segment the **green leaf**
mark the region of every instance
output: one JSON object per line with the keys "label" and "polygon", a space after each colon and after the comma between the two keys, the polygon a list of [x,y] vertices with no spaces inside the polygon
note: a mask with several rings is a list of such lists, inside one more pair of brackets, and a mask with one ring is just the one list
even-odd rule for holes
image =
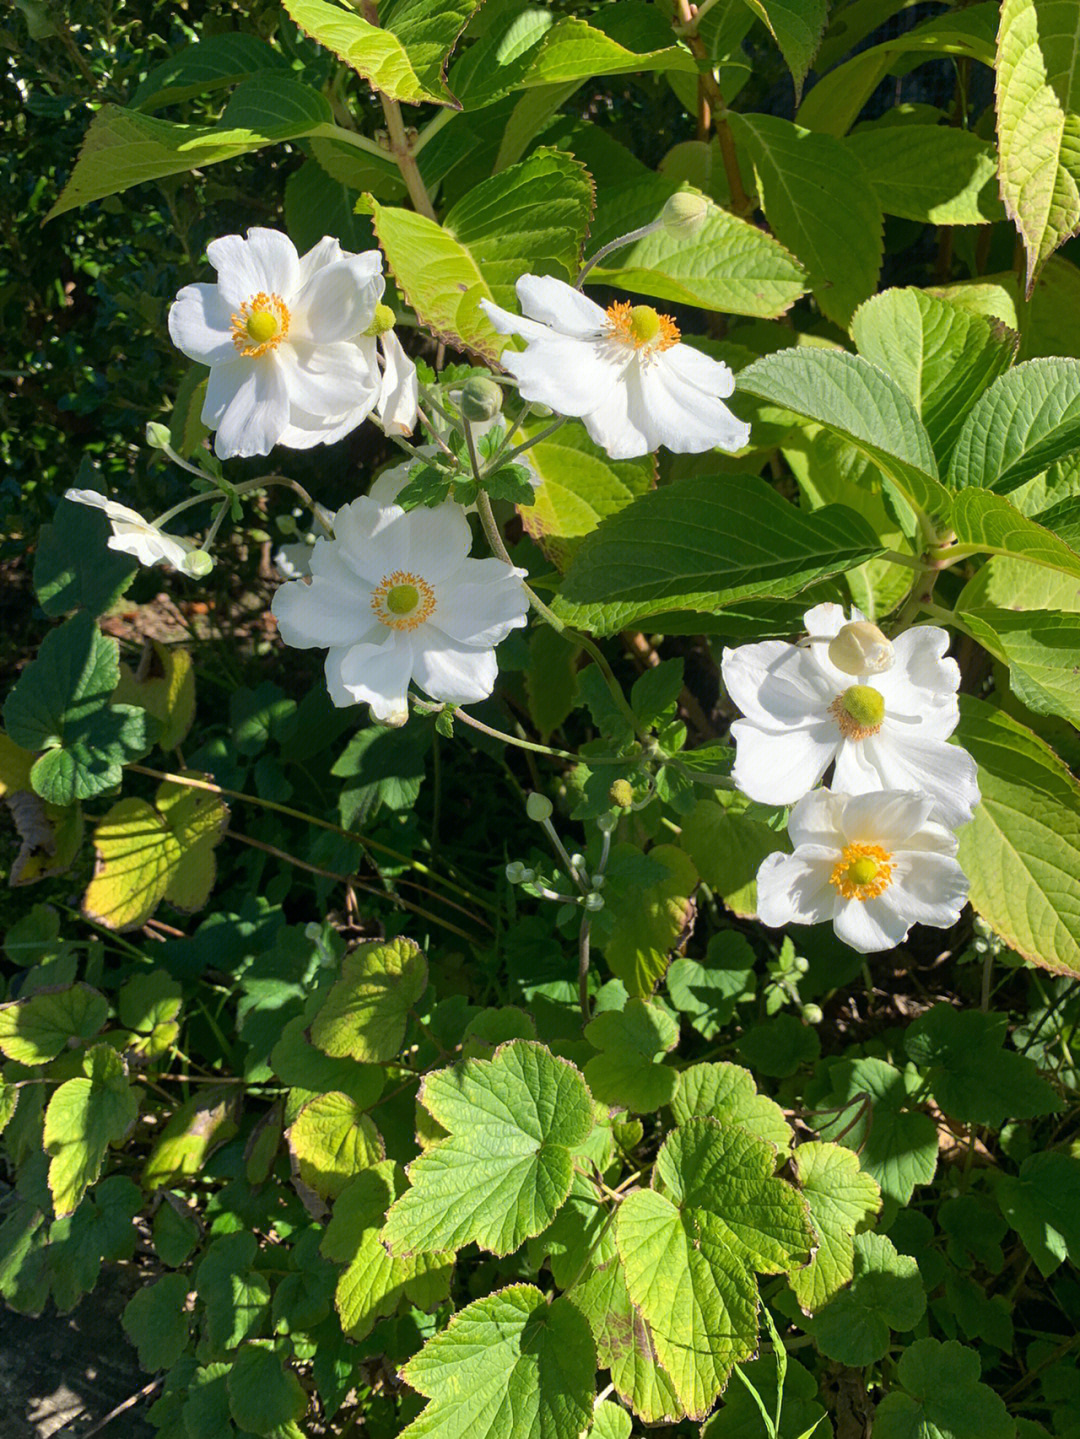
{"label": "green leaf", "polygon": [[529,662],[525,674],[525,686],[531,719],[544,740],[563,725],[576,706],[578,698],[577,665],[581,649],[549,625],[537,625],[528,636]]}
{"label": "green leaf", "polygon": [[[838,1061],[828,1069],[829,1090],[818,1099],[819,1117],[812,1122],[822,1136],[857,1152],[862,1167],[879,1185],[884,1196],[894,1199],[901,1207],[907,1204],[916,1186],[931,1182],[937,1166],[938,1142],[936,1126],[928,1116],[907,1108],[908,1094],[903,1075],[891,1065],[877,1058]],[[825,1115],[825,1110],[837,1107],[838,1113]]]}
{"label": "green leaf", "polygon": [[162,1263],[172,1268],[179,1268],[187,1260],[201,1237],[201,1229],[196,1219],[188,1212],[181,1202],[174,1202],[167,1198],[157,1207],[153,1221],[153,1241],[155,1250]]}
{"label": "green leaf", "polygon": [[531,1285],[517,1284],[479,1299],[454,1315],[446,1329],[435,1335],[402,1370],[402,1379],[432,1402],[402,1433],[402,1439],[544,1439],[579,1439],[592,1422],[596,1353],[587,1322],[566,1298],[550,1299]]}
{"label": "green leaf", "polygon": [[668,871],[665,878],[643,886],[637,891],[634,907],[621,909],[604,944],[604,956],[613,974],[622,981],[631,996],[649,996],[665,974],[670,956],[693,917],[692,893],[697,883],[697,872],[684,851],[673,845],[662,844],[652,847],[648,858]]}
{"label": "green leaf", "polygon": [[27,998],[0,1006],[0,1051],[8,1058],[24,1065],[37,1065],[50,1062],[69,1046],[93,1037],[106,1022],[109,1006],[104,996],[90,986],[80,983],[60,991],[46,991]]}
{"label": "green leaf", "polygon": [[1019,339],[1013,331],[914,288],[886,290],[860,307],[850,327],[860,354],[892,376],[910,399],[925,426],[938,459],[944,461],[955,444],[975,400],[1012,364]]}
{"label": "green leaf", "polygon": [[384,1151],[381,1139],[372,1121],[348,1094],[332,1092],[315,1096],[302,1107],[287,1134],[288,1143],[302,1182],[323,1198],[336,1198],[358,1173],[383,1159]]}
{"label": "green leaf", "polygon": [[849,1287],[836,1294],[806,1326],[823,1355],[851,1367],[862,1367],[883,1358],[890,1346],[890,1331],[912,1330],[926,1311],[926,1296],[915,1259],[899,1253],[885,1235],[866,1233],[854,1237],[854,1276]]}
{"label": "green leaf", "polygon": [[199,1174],[209,1154],[237,1133],[238,1096],[233,1086],[217,1088],[203,1088],[201,1093],[181,1106],[168,1121],[148,1156],[142,1175],[143,1187],[151,1190],[176,1183],[183,1178]]}
{"label": "green leaf", "polygon": [[710,1410],[735,1364],[751,1357],[757,1347],[758,1293],[754,1273],[781,1273],[808,1263],[814,1243],[804,1202],[789,1185],[773,1176],[776,1155],[772,1146],[736,1126],[695,1118],[669,1135],[657,1156],[653,1189],[633,1191],[618,1209],[616,1236],[630,1295],[652,1330],[657,1352],[688,1415],[699,1418]]}
{"label": "green leaf", "polygon": [[536,86],[588,79],[595,76],[660,70],[694,74],[697,68],[692,55],[681,45],[673,43],[672,31],[653,6],[631,0],[607,11],[601,10],[584,20],[564,15],[546,34],[523,80],[524,85]]}
{"label": "green leaf", "polygon": [[676,609],[711,614],[748,597],[788,596],[881,552],[882,546],[866,522],[853,511],[830,505],[809,515],[783,499],[763,480],[751,475],[690,477],[645,495],[604,523],[578,547],[554,606],[558,615],[571,624],[603,636],[637,626],[639,621]]}
{"label": "green leaf", "polygon": [[996,98],[1001,194],[1026,248],[1028,295],[1042,265],[1080,226],[1080,79],[1076,64],[1076,37],[1080,21],[1080,7],[1072,0],[1047,7],[1032,0],[1003,0],[998,37]]}
{"label": "green leaf", "polygon": [[73,1213],[91,1183],[97,1178],[108,1147],[121,1141],[136,1119],[139,1103],[128,1081],[122,1058],[106,1044],[89,1049],[83,1061],[84,1076],[68,1080],[53,1093],[45,1113],[43,1147],[50,1156],[48,1182],[57,1216]]}
{"label": "green leaf", "polygon": [[997,1175],[994,1191],[1002,1212],[1012,1228],[1017,1232],[1041,1273],[1048,1277],[1068,1256],[1075,1263],[1080,1256],[1080,1156],[1052,1151],[1029,1155],[1022,1164],[1018,1176]]}
{"label": "green leaf", "polygon": [[83,610],[47,635],[36,658],[27,666],[8,695],[3,712],[7,732],[13,742],[30,751],[45,751],[30,770],[34,790],[50,803],[66,806],[120,784],[123,764],[144,755],[148,748],[145,712],[131,707],[109,703],[120,677],[117,640],[102,635],[92,615]]}
{"label": "green leaf", "polygon": [[626,507],[655,486],[656,460],[650,455],[626,461],[614,461],[589,438],[582,425],[571,422],[528,450],[528,463],[542,481],[534,494],[534,503],[520,512],[524,529],[537,540],[544,552],[559,568],[564,570],[580,539],[593,531],[602,520]]}
{"label": "green leaf", "polygon": [[754,167],[762,207],[774,234],[805,265],[813,293],[824,315],[846,329],[856,308],[875,292],[882,256],[882,212],[860,162],[834,137],[809,131],[778,117],[766,115],[745,116],[732,112],[730,119],[735,138],[746,148]]}
{"label": "green leaf", "polygon": [[138,569],[138,564],[128,556],[109,549],[106,542],[112,531],[102,511],[63,498],[58,505],[53,523],[41,527],[34,563],[34,587],[40,604],[47,615],[57,618],[78,607],[93,615],[104,614],[128,587]]}
{"label": "green leaf", "polygon": [[375,230],[397,284],[422,323],[446,343],[471,350],[490,361],[496,361],[506,345],[478,305],[481,298],[492,299],[504,307],[517,310],[515,281],[525,272],[571,280],[576,274],[592,208],[592,190],[588,175],[578,161],[557,150],[541,148],[525,160],[476,185],[450,209],[441,225],[415,212],[382,205],[370,197],[362,202],[372,214]]}
{"label": "green leaf", "polygon": [[182,1421],[178,1439],[234,1439],[235,1431],[230,1420],[226,1382],[230,1364],[219,1362],[200,1367],[191,1376],[185,1390],[186,1397],[181,1408]]}
{"label": "green leaf", "polygon": [[140,82],[131,99],[132,107],[148,113],[242,81],[267,71],[288,71],[289,63],[285,56],[257,36],[239,31],[208,36],[194,44],[185,46],[149,72]]}
{"label": "green leaf", "polygon": [[129,1261],[134,1253],[137,1235],[133,1222],[142,1205],[142,1195],[137,1185],[123,1175],[113,1175],[98,1183],[83,1199],[73,1214],[55,1220],[49,1228],[49,1244],[46,1258],[50,1268],[53,1299],[60,1313],[72,1310],[84,1294],[93,1290],[97,1284],[102,1262]]}
{"label": "green leaf", "polygon": [[335,1059],[309,1043],[306,1034],[310,1021],[301,1015],[289,1020],[285,1025],[269,1056],[270,1067],[283,1084],[293,1087],[289,1102],[294,1102],[298,1093],[306,1091],[309,1095],[338,1091],[349,1095],[361,1109],[370,1109],[374,1106],[383,1090],[384,1072],[380,1066],[359,1063],[346,1055]]}
{"label": "green leaf", "polygon": [[590,1439],[629,1439],[632,1431],[632,1419],[624,1408],[610,1400],[604,1400],[595,1405]]}
{"label": "green leaf", "polygon": [[793,1141],[793,1134],[780,1106],[766,1096],[758,1093],[751,1073],[740,1066],[725,1062],[695,1064],[683,1071],[679,1088],[672,1104],[672,1112],[676,1125],[686,1125],[694,1118],[707,1117],[738,1126],[775,1146],[780,1155],[789,1154]]}
{"label": "green leaf", "polygon": [[998,379],[972,408],[961,431],[950,463],[949,484],[954,488],[978,486],[1004,495],[1044,470],[1056,460],[1080,449],[1080,359],[1049,358],[1028,361]]}
{"label": "green leaf", "polygon": [[122,1319],[123,1328],[128,1337],[137,1347],[140,1367],[150,1372],[171,1368],[186,1349],[190,1333],[190,1317],[185,1308],[191,1280],[186,1275],[168,1274],[139,1290],[124,1308]]}
{"label": "green leaf", "polygon": [[1016,721],[978,699],[963,697],[957,738],[978,763],[978,778],[982,799],[972,822],[960,831],[959,861],[969,879],[971,905],[1011,947],[1036,964],[1059,973],[1080,974],[1080,786],[1048,746]]}
{"label": "green leaf", "polygon": [[851,443],[880,469],[906,500],[940,522],[949,516],[950,496],[938,480],[937,464],[929,437],[911,401],[894,380],[865,359],[839,350],[794,348],[767,355],[739,373],[739,388],[814,422]]}
{"label": "green leaf", "polygon": [[537,1043],[514,1041],[498,1050],[492,1060],[469,1060],[460,1066],[426,1075],[419,1098],[432,1117],[449,1132],[408,1167],[411,1186],[390,1208],[383,1237],[391,1252],[400,1255],[456,1249],[471,1241],[498,1255],[510,1253],[550,1223],[569,1193],[573,1167],[571,1151],[584,1142],[593,1127],[592,1103],[579,1071]]}
{"label": "green leaf", "polygon": [[409,1012],[427,988],[428,970],[426,958],[412,941],[402,938],[360,945],[341,960],[341,976],[329,991],[311,1026],[312,1043],[330,1057],[348,1057],[367,1063],[379,1063],[396,1058],[404,1037]]}
{"label": "green leaf", "polygon": [[1040,714],[1060,715],[1074,725],[1080,725],[1080,692],[1076,678],[1076,659],[1080,643],[1080,614],[1038,610],[1018,611],[1010,609],[966,609],[957,615],[957,623],[997,659],[1009,666],[1009,689],[1028,709]]}
{"label": "green leaf", "polygon": [[258,1250],[258,1242],[254,1234],[246,1230],[239,1230],[215,1239],[199,1264],[195,1274],[195,1288],[204,1307],[204,1334],[213,1351],[220,1352],[233,1349],[261,1332],[270,1314],[270,1287],[266,1278],[252,1267]]}
{"label": "green leaf", "polygon": [[955,1341],[939,1342],[930,1338],[917,1340],[901,1355],[897,1371],[900,1388],[890,1391],[877,1407],[873,1422],[876,1439],[1013,1439],[1017,1427],[1000,1397],[987,1385],[980,1382],[981,1366],[978,1352]]}
{"label": "green leaf", "polygon": [[671,1102],[680,1080],[677,1071],[664,1065],[663,1058],[678,1042],[679,1024],[664,1010],[639,998],[630,998],[623,1010],[606,1010],[595,1017],[585,1028],[585,1038],[601,1052],[585,1064],[585,1078],[594,1097],[602,1103],[640,1113],[652,1112]]}
{"label": "green leaf", "polygon": [[330,103],[315,89],[283,74],[266,73],[237,87],[218,122],[214,126],[182,125],[109,104],[102,106],[92,120],[71,177],[45,221],[96,199],[121,192],[138,184],[236,158],[264,146],[319,133],[336,133]]}
{"label": "green leaf", "polygon": [[747,0],[749,7],[763,22],[774,38],[792,75],[795,91],[795,105],[799,104],[805,79],[822,38],[828,16],[828,0]]}
{"label": "green leaf", "polygon": [[1022,514],[1005,498],[981,489],[968,488],[960,491],[954,501],[952,521],[958,543],[978,552],[1011,556],[1080,578],[1080,555],[1051,532]]}
{"label": "green leaf", "polygon": [[790,1013],[779,1013],[748,1029],[740,1038],[737,1045],[738,1052],[756,1071],[777,1078],[788,1078],[803,1064],[812,1064],[820,1053],[820,1042],[816,1029]]}
{"label": "green leaf", "polygon": [[231,1417],[241,1430],[259,1435],[270,1435],[277,1427],[301,1419],[308,1407],[308,1396],[294,1373],[284,1367],[281,1359],[268,1344],[255,1342],[242,1345],[226,1378]]}
{"label": "green leaf", "polygon": [[389,728],[373,724],[355,733],[331,769],[331,774],[349,781],[340,791],[339,808],[342,823],[346,828],[362,829],[376,816],[382,806],[394,811],[409,810],[415,805],[425,776],[427,756],[431,746],[431,729],[421,725]]}
{"label": "green leaf", "polygon": [[196,695],[194,666],[190,652],[152,639],[147,645],[136,673],[121,663],[119,683],[113,697],[115,703],[136,705],[147,711],[161,726],[156,740],[160,748],[166,752],[178,748],[186,737],[194,720]]}
{"label": "green leaf", "polygon": [[[573,1175],[570,1194],[554,1220],[540,1235],[530,1240],[527,1246],[528,1261],[538,1270],[548,1261],[553,1279],[559,1288],[568,1289],[616,1254],[615,1243],[609,1212],[596,1204],[596,1185],[579,1169]],[[591,1138],[611,1141],[612,1132],[605,1107],[597,1104],[597,1125]],[[578,1151],[578,1163],[588,1163],[592,1146],[588,1145]],[[600,1156],[598,1162],[602,1164],[610,1162],[610,1150],[607,1157]]]}
{"label": "green leaf", "polygon": [[811,1218],[819,1237],[818,1246],[809,1265],[790,1276],[791,1288],[804,1312],[816,1313],[852,1279],[854,1271],[855,1233],[866,1226],[881,1208],[881,1191],[872,1177],[861,1170],[857,1156],[840,1145],[826,1143],[803,1143],[795,1150],[794,1165],[800,1189],[809,1203]]}
{"label": "green leaf", "polygon": [[596,1268],[582,1281],[574,1285],[570,1297],[587,1319],[596,1342],[598,1367],[609,1369],[616,1392],[646,1424],[676,1421],[684,1414],[669,1377],[659,1362],[651,1332],[629,1297],[622,1263],[616,1256]]}
{"label": "green leaf", "polygon": [[[755,954],[745,937],[733,930],[722,930],[710,938],[705,955],[702,959],[679,958],[672,962],[666,976],[666,986],[671,1003],[683,1014],[687,1015],[693,1028],[707,1040],[713,1039],[733,1018],[737,1002],[752,996],[755,988],[754,974]],[[684,821],[683,843],[686,838]]]}
{"label": "green leaf", "polygon": [[761,863],[770,853],[789,849],[786,834],[774,830],[762,820],[746,813],[746,802],[736,795],[733,802],[710,798],[700,800],[683,822],[682,844],[693,861],[701,877],[735,915],[741,918],[755,917],[757,912],[756,875]]}
{"label": "green leaf", "polygon": [[924,224],[974,225],[1000,220],[1005,216],[998,194],[996,148],[972,132],[946,125],[894,124],[861,129],[846,137],[845,146],[863,166],[883,211]]}

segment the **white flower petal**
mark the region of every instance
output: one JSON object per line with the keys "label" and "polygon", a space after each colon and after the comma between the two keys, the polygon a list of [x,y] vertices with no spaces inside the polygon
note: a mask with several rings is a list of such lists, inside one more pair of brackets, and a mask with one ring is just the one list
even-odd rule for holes
{"label": "white flower petal", "polygon": [[125,520],[139,526],[148,527],[148,522],[137,512],[95,491],[82,489],[70,488],[64,492],[64,499],[103,510],[110,520]]}
{"label": "white flower petal", "polygon": [[254,226],[248,230],[246,240],[238,235],[223,236],[207,245],[207,257],[218,272],[218,283],[225,301],[234,309],[260,292],[278,295],[288,305],[299,286],[300,266],[296,249],[287,236],[278,231]]}
{"label": "white flower petal", "polygon": [[281,345],[276,353],[277,361],[283,373],[291,408],[297,408],[313,416],[325,416],[324,428],[332,427],[327,422],[346,414],[371,411],[378,396],[377,383],[358,347],[346,341],[315,345],[309,342]]}
{"label": "white flower petal", "polygon": [[466,559],[458,570],[439,586],[437,606],[430,624],[455,641],[465,645],[486,648],[502,642],[512,630],[527,624],[529,605],[528,598],[520,581],[526,577],[526,571],[512,569],[498,558]]}
{"label": "white flower petal", "polygon": [[665,353],[638,363],[643,420],[647,418],[652,450],[662,445],[677,453],[699,453],[717,447],[733,453],[749,443],[750,426],[736,418],[720,398],[704,394],[695,386],[687,386],[669,364],[669,354]]}
{"label": "white flower petal", "polygon": [[[546,326],[522,316],[516,315],[488,300],[481,298],[479,302],[480,307],[498,333],[505,334],[515,334],[531,340],[541,340],[550,338],[552,332]],[[507,354],[513,354],[513,351],[504,351],[503,360]]]}
{"label": "white flower petal", "polygon": [[922,792],[889,791],[857,794],[847,798],[839,825],[847,842],[878,842],[891,851],[899,847],[925,824],[934,807],[934,797]]}
{"label": "white flower petal", "polygon": [[291,307],[290,339],[326,344],[355,337],[371,325],[377,304],[381,299],[386,285],[381,272],[381,255],[377,250],[357,255],[349,255],[314,272],[297,295]]}
{"label": "white flower petal", "polygon": [[435,508],[419,507],[405,515],[404,529],[408,537],[408,553],[404,567],[418,574],[430,584],[436,586],[445,578],[456,575],[469,551],[472,537],[468,522],[459,506],[439,506]]}
{"label": "white flower petal", "polygon": [[233,342],[231,323],[232,310],[217,285],[193,284],[183,288],[170,308],[168,316],[168,328],[173,343],[192,360],[208,366],[236,361],[238,353]]}
{"label": "white flower petal", "polygon": [[606,334],[609,327],[607,312],[574,287],[556,278],[531,275],[523,275],[517,281],[515,287],[523,312],[535,321],[548,325],[565,336],[592,337]]}
{"label": "white flower petal", "polygon": [[849,796],[826,789],[811,791],[794,805],[788,820],[788,832],[794,846],[798,849],[811,845],[831,849],[837,858],[844,842],[842,824],[844,810]]}
{"label": "white flower petal", "polygon": [[[385,629],[375,618],[370,606],[371,590],[365,594],[359,582],[347,571],[344,583],[340,574],[314,576],[311,581],[297,580],[281,585],[274,594],[271,607],[284,643],[293,648],[328,648],[374,642],[382,639]],[[315,559],[315,550],[331,548],[324,541],[309,549],[308,565]],[[328,557],[321,556],[324,566]]]}
{"label": "white flower petal", "polygon": [[402,435],[412,434],[419,419],[418,408],[419,396],[416,366],[404,350],[392,329],[379,337],[384,359],[384,368],[378,400],[378,412],[386,430]]}
{"label": "white flower petal", "polygon": [[[620,366],[601,354],[590,341],[544,332],[544,338],[531,343],[525,352],[504,351],[501,357],[502,366],[518,380],[521,398],[547,405],[562,416],[586,418],[586,427],[594,440],[608,448],[598,434],[607,434],[605,423],[613,427],[625,425],[626,401],[619,385]],[[602,411],[613,404],[616,412],[609,420]]]}
{"label": "white flower petal", "polygon": [[828,881],[835,855],[822,856],[813,851],[810,855],[777,853],[767,857],[760,866],[757,875],[757,917],[769,927],[781,927],[790,923],[811,924],[831,918],[835,891]]}
{"label": "white flower petal", "polygon": [[767,804],[790,804],[801,798],[816,785],[836,752],[838,738],[835,727],[831,722],[776,733],[759,729],[748,721],[736,721],[730,728],[737,745],[733,774],[736,786],[751,798]]}
{"label": "white flower petal", "polygon": [[836,692],[827,682],[809,651],[780,641],[766,641],[724,649],[721,661],[722,676],[727,692],[748,720],[766,727],[779,729],[825,719]]}
{"label": "white flower petal", "polygon": [[833,918],[834,930],[838,937],[850,947],[860,953],[870,953],[894,948],[906,938],[913,922],[886,903],[884,895],[866,901],[837,899]]}
{"label": "white flower petal", "polygon": [[[849,620],[842,605],[829,602],[814,606],[804,614],[804,626],[809,635],[833,638]],[[861,613],[852,609],[852,618],[862,618]],[[851,682],[851,677],[847,676],[847,681]]]}
{"label": "white flower petal", "polygon": [[684,385],[696,387],[707,395],[722,398],[729,397],[735,390],[735,377],[727,365],[686,344],[678,343],[661,356],[662,360]]}
{"label": "white flower petal", "polygon": [[970,821],[979,799],[976,764],[972,757],[959,746],[931,738],[923,739],[917,730],[901,741],[884,731],[863,741],[845,740],[838,755],[834,783],[837,788],[855,794],[876,790],[925,791],[937,801],[933,817],[952,829]]}
{"label": "white flower petal", "polygon": [[325,236],[299,259],[299,290],[319,270],[328,265],[345,258],[347,253],[342,248],[338,239],[332,236]]}
{"label": "white flower petal", "polygon": [[881,898],[909,921],[941,928],[949,927],[958,920],[968,897],[968,881],[958,862],[949,855],[914,851],[906,851],[895,854],[893,881]]}
{"label": "white flower petal", "polygon": [[327,657],[326,672],[329,692],[335,705],[366,703],[370,705],[372,716],[377,720],[386,720],[408,709],[407,692],[413,666],[413,638],[408,632],[382,629],[387,637],[380,643],[358,644],[344,650],[331,650]]}
{"label": "white flower petal", "polygon": [[[215,366],[210,372],[204,418],[207,410],[214,412],[221,407],[214,447],[218,458],[243,457],[268,454],[277,442],[289,419],[288,393],[283,371],[271,353],[242,365],[240,384],[233,390],[235,365]],[[222,400],[229,390],[233,391],[229,397]]]}
{"label": "white flower petal", "polygon": [[310,449],[317,445],[332,445],[356,429],[370,414],[370,406],[351,411],[329,422],[291,405],[289,413],[289,422],[282,431],[277,442],[281,446],[294,449]]}
{"label": "white flower petal", "polygon": [[498,668],[494,648],[476,649],[443,637],[431,626],[424,626],[417,634],[419,641],[414,648],[413,673],[416,683],[433,699],[456,704],[474,703],[486,698],[492,693],[497,679]]}

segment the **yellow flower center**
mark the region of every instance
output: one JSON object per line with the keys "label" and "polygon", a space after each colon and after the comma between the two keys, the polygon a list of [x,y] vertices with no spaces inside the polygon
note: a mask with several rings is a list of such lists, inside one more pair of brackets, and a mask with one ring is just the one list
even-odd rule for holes
{"label": "yellow flower center", "polygon": [[879,691],[869,685],[852,685],[830,704],[830,711],[845,738],[859,740],[867,738],[879,732],[885,715],[884,699]]}
{"label": "yellow flower center", "polygon": [[893,867],[891,854],[876,844],[851,843],[843,849],[841,857],[830,874],[830,882],[837,890],[842,898],[863,901],[876,897],[885,891],[892,882]]}
{"label": "yellow flower center", "polygon": [[257,358],[274,349],[288,336],[290,324],[290,312],[280,296],[260,292],[244,302],[230,318],[234,346],[244,357]]}
{"label": "yellow flower center", "polygon": [[380,303],[376,305],[372,322],[363,333],[368,336],[379,336],[394,328],[395,316],[393,309],[386,304]]}
{"label": "yellow flower center", "polygon": [[637,350],[643,350],[651,354],[662,352],[679,342],[680,332],[674,321],[668,316],[659,314],[653,307],[645,305],[631,305],[629,301],[613,303],[606,311],[608,319],[608,333],[610,337]]}
{"label": "yellow flower center", "polygon": [[426,621],[436,609],[436,599],[432,587],[418,575],[403,571],[395,571],[383,577],[371,596],[371,608],[380,623],[397,630],[413,630]]}

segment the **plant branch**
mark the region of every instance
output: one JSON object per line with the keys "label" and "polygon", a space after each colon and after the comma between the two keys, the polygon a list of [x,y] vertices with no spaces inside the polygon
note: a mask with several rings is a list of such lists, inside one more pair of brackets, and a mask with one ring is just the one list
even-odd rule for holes
{"label": "plant branch", "polygon": [[387,124],[390,152],[400,171],[415,209],[427,218],[437,222],[437,216],[415,158],[415,152],[407,134],[399,103],[380,93],[380,99]]}
{"label": "plant branch", "polygon": [[676,27],[676,33],[684,40],[698,64],[701,84],[712,110],[714,126],[729,187],[732,211],[739,216],[747,216],[753,207],[744,189],[733,135],[726,118],[727,105],[714,74],[706,46],[697,29],[699,15],[695,15],[689,0],[676,0],[680,23]]}

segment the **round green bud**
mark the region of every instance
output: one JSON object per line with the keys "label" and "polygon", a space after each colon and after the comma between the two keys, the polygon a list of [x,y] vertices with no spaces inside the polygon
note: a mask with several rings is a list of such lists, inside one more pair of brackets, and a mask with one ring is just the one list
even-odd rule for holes
{"label": "round green bud", "polygon": [[372,321],[364,333],[368,336],[379,336],[393,329],[396,317],[391,307],[380,302],[376,307]]}
{"label": "round green bud", "polygon": [[493,381],[483,376],[472,376],[464,385],[461,392],[460,404],[462,413],[466,419],[473,423],[482,422],[493,418],[501,412],[503,400],[501,387]]}
{"label": "round green bud", "polygon": [[804,974],[808,972],[809,968],[809,961],[803,956],[796,956],[793,962],[793,969],[800,974]]}
{"label": "round green bud", "polygon": [[612,834],[617,826],[618,821],[616,816],[610,813],[603,813],[597,817],[596,823],[598,828],[602,834]]}
{"label": "round green bud", "polygon": [[183,572],[193,579],[201,579],[207,577],[214,567],[214,559],[209,553],[201,549],[196,549],[189,552],[185,557],[181,565]]}
{"label": "round green bud", "polygon": [[828,657],[832,664],[846,674],[857,675],[882,673],[890,668],[894,661],[894,650],[891,642],[877,626],[868,621],[856,621],[844,625],[828,645]]}
{"label": "round green bud", "polygon": [[583,907],[589,912],[597,912],[603,909],[605,904],[604,898],[598,893],[594,891],[586,895],[583,900]]}
{"label": "round green bud", "polygon": [[505,868],[506,878],[510,884],[515,885],[522,883],[524,878],[525,870],[525,866],[519,861],[514,861],[507,864]]}
{"label": "round green bud", "polygon": [[823,1020],[824,1016],[823,1012],[820,1006],[815,1003],[811,1003],[804,1006],[802,1012],[803,1019],[807,1024],[815,1026],[820,1024]]}
{"label": "round green bud", "polygon": [[854,685],[845,690],[841,698],[842,708],[860,729],[872,730],[880,726],[885,716],[885,702],[880,692],[871,686],[863,685]]}
{"label": "round green bud", "polygon": [[634,792],[632,784],[626,779],[621,778],[615,780],[610,787],[609,794],[612,803],[621,809],[628,809],[632,806],[634,799]]}
{"label": "round green bud", "polygon": [[682,236],[695,233],[704,224],[709,208],[709,202],[703,195],[690,191],[678,191],[668,199],[661,213],[661,221],[665,229],[670,233]]}
{"label": "round green bud", "polygon": [[171,435],[169,427],[159,422],[150,421],[146,424],[145,431],[146,442],[151,448],[161,450],[167,448],[171,442]]}
{"label": "round green bud", "polygon": [[538,792],[533,792],[528,795],[526,802],[526,812],[529,819],[540,824],[549,821],[553,812],[553,806],[550,800],[544,795]]}

